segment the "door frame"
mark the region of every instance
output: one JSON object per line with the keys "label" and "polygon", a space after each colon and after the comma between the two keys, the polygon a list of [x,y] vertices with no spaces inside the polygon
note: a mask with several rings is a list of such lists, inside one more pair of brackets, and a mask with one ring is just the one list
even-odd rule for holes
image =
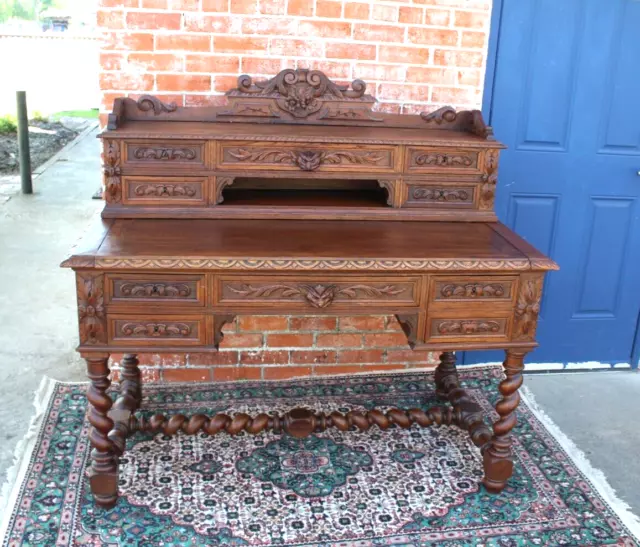
{"label": "door frame", "polygon": [[[493,109],[493,99],[496,80],[496,69],[497,61],[500,45],[500,34],[502,23],[502,19],[504,0],[493,0],[490,24],[486,68],[483,93],[482,110],[483,116],[489,126],[493,125],[492,121]],[[640,364],[640,312],[636,321],[636,327],[635,334],[631,349],[630,358],[630,364],[632,369],[638,369]],[[460,364],[465,362],[466,352],[461,352],[459,359]]]}

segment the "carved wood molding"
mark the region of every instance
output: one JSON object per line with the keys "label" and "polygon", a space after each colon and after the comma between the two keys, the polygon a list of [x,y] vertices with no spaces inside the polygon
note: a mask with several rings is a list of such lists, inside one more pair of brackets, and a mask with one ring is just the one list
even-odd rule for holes
{"label": "carved wood molding", "polygon": [[491,284],[477,283],[469,283],[467,284],[450,284],[444,285],[441,289],[441,295],[446,298],[466,297],[475,298],[499,298],[504,296],[505,290],[504,285],[495,283]]}
{"label": "carved wood molding", "polygon": [[485,160],[485,172],[482,177],[483,184],[480,191],[479,208],[482,210],[493,210],[498,172],[498,163],[499,151],[496,149],[491,149],[486,151]]}
{"label": "carved wood molding", "polygon": [[459,201],[464,202],[468,202],[472,196],[468,190],[462,189],[435,188],[425,187],[413,187],[411,194],[413,199],[419,201],[444,202],[454,202]]}
{"label": "carved wood molding", "polygon": [[457,128],[461,128],[487,140],[495,140],[492,128],[484,122],[481,111],[477,110],[457,112],[452,106],[445,106],[431,113],[421,113],[421,117],[426,123],[453,129]]}
{"label": "carved wood molding", "polygon": [[180,336],[185,337],[190,335],[192,331],[191,327],[187,324],[178,322],[174,323],[134,322],[128,322],[120,326],[120,335],[127,337],[141,336],[156,337],[161,337]]}
{"label": "carved wood molding", "polygon": [[197,153],[195,149],[186,147],[179,148],[163,147],[137,147],[133,154],[134,158],[141,160],[177,161],[190,161],[197,158]]}
{"label": "carved wood molding", "polygon": [[195,186],[188,184],[141,184],[135,186],[134,191],[135,195],[143,197],[191,197],[195,196],[197,192]]}
{"label": "carved wood molding", "polygon": [[261,163],[280,163],[294,165],[305,171],[314,171],[324,164],[340,164],[344,163],[360,165],[374,165],[383,160],[384,156],[376,152],[336,152],[314,151],[282,150],[263,150],[253,151],[242,148],[235,150],[229,150],[228,154],[240,162]]}
{"label": "carved wood molding", "polygon": [[540,308],[543,280],[543,275],[536,275],[534,276],[522,276],[516,303],[513,340],[534,340]]}
{"label": "carved wood molding", "polygon": [[100,274],[79,272],[76,275],[76,285],[80,339],[80,343],[90,345],[106,343],[107,339],[106,318],[106,312],[104,302],[104,275]]}
{"label": "carved wood molding", "polygon": [[398,197],[400,181],[387,179],[381,179],[377,181],[379,186],[387,191],[387,197],[386,204],[392,207],[397,205]]}
{"label": "carved wood molding", "polygon": [[211,259],[201,258],[138,258],[132,257],[110,258],[95,257],[95,267],[101,269],[190,269],[235,270],[344,270],[418,271],[498,270],[530,270],[530,263],[528,259],[495,260],[413,260],[391,259],[386,260],[354,259],[274,259],[264,258],[248,259],[226,258]]}
{"label": "carved wood molding", "polygon": [[438,153],[423,153],[415,156],[414,160],[417,165],[433,165],[447,167],[461,166],[466,167],[473,165],[473,158],[466,155],[458,155]]}
{"label": "carved wood molding", "polygon": [[419,314],[397,314],[396,317],[403,331],[407,337],[408,343],[412,349],[415,345],[418,338],[418,334]]}
{"label": "carved wood molding", "polygon": [[228,186],[233,185],[235,178],[231,177],[216,177],[215,185],[215,189],[214,204],[219,204],[223,203],[224,199],[223,194],[223,190]]}
{"label": "carved wood molding", "polygon": [[454,334],[469,335],[484,333],[498,333],[501,329],[501,324],[496,321],[487,320],[483,321],[479,320],[455,320],[451,321],[441,321],[437,326],[437,330],[439,334],[446,335]]}
{"label": "carved wood molding", "polygon": [[228,286],[228,290],[239,296],[247,298],[264,298],[277,297],[288,298],[301,295],[311,306],[321,309],[329,306],[335,298],[340,296],[352,299],[357,298],[360,293],[370,297],[380,298],[394,296],[406,291],[407,287],[400,287],[393,285],[386,285],[380,288],[362,284],[343,286],[343,287],[331,284],[327,285],[320,284],[312,285],[304,284],[294,285],[282,283],[255,287],[246,283],[239,288]]}
{"label": "carved wood molding", "polygon": [[163,113],[169,113],[173,112],[177,109],[177,105],[175,102],[165,103],[156,97],[151,95],[142,95],[136,102],[138,109],[142,111],[152,111],[156,116]]}
{"label": "carved wood molding", "polygon": [[122,189],[121,178],[121,165],[120,142],[112,140],[104,140],[104,162],[103,167],[105,190],[105,200],[109,203],[119,203],[121,200]]}
{"label": "carved wood molding", "polygon": [[221,315],[215,315],[213,319],[213,337],[214,345],[217,349],[225,336],[222,330],[225,324],[233,322],[235,318],[235,315],[229,314],[223,314]]}
{"label": "carved wood molding", "polygon": [[117,296],[132,297],[180,297],[185,298],[191,296],[191,289],[188,285],[179,283],[174,284],[164,283],[125,283],[120,288],[120,294]]}

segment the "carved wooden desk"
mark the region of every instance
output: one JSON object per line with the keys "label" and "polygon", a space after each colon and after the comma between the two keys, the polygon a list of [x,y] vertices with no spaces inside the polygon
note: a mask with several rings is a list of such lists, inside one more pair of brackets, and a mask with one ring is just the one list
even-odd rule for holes
{"label": "carved wooden desk", "polygon": [[[456,113],[448,107],[430,115],[406,116],[374,113],[362,82],[355,81],[351,89],[333,84],[319,72],[285,71],[269,82],[256,84],[242,76],[226,107],[178,108],[150,97],[117,100],[104,141],[106,207],[101,221],[64,265],[76,271],[81,353],[88,363],[92,455],[91,488],[98,504],[108,507],[117,501],[117,465],[128,435],[136,431],[257,433],[267,429],[300,437],[334,426],[339,429],[442,424],[454,424],[467,430],[484,455],[486,489],[498,493],[512,473],[510,432],[514,426],[524,356],[533,348],[544,274],[557,266],[496,220],[492,209],[500,147],[477,111]],[[298,407],[283,415],[155,416],[148,421],[136,415],[142,397],[137,352],[216,352],[224,324],[238,314],[396,314],[411,347],[443,351],[436,373],[436,393],[446,404],[437,408],[319,414]],[[499,420],[489,428],[478,406],[458,383],[453,350],[504,348],[506,378],[500,385]],[[109,352],[124,352],[121,389],[115,403],[109,396]]]}

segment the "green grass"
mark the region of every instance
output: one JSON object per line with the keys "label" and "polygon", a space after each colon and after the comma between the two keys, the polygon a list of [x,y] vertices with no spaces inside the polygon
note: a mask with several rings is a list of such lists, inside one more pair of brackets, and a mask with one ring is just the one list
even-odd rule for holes
{"label": "green grass", "polygon": [[90,118],[97,119],[99,115],[99,109],[90,109],[88,110],[75,110],[63,111],[52,114],[52,118],[57,120],[62,117],[73,117]]}

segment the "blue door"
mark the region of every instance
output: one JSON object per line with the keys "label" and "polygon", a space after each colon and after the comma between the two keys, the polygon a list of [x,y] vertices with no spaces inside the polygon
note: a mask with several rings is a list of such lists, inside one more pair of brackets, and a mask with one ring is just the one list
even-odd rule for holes
{"label": "blue door", "polygon": [[[640,307],[640,0],[507,0],[495,1],[494,9],[501,10],[499,28],[491,28],[498,38],[494,78],[487,82],[486,93],[491,93],[489,117],[497,138],[510,147],[501,156],[496,208],[501,220],[560,264],[561,271],[548,274],[538,335],[541,346],[527,360],[531,362],[580,362],[631,363]],[[467,352],[465,363],[502,359],[495,354]]]}

